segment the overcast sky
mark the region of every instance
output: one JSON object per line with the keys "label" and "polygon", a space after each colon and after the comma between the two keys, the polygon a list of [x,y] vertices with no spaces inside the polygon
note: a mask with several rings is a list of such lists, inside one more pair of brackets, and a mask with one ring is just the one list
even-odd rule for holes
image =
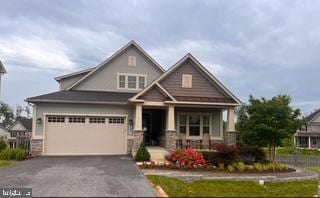
{"label": "overcast sky", "polygon": [[2,82],[3,86],[2,99],[13,107],[17,105],[26,105],[24,99],[28,97],[55,91],[59,88],[53,77],[97,65],[132,39],[139,44],[156,60],[167,69],[189,51],[243,101],[247,102],[249,94],[259,97],[271,97],[278,94],[289,94],[293,99],[293,105],[300,108],[306,113],[320,107],[320,88],[319,84],[320,64],[320,1],[268,0],[188,1],[184,0],[178,1],[148,0],[130,1],[81,1],[34,0],[0,1],[0,58],[8,72]]}

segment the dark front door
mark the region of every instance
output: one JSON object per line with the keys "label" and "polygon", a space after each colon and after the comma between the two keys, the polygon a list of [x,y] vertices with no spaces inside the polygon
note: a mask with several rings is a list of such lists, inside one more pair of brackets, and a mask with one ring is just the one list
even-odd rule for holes
{"label": "dark front door", "polygon": [[143,117],[142,124],[144,132],[144,141],[145,145],[153,145],[152,134],[152,116],[151,112],[145,112],[147,113],[143,113]]}

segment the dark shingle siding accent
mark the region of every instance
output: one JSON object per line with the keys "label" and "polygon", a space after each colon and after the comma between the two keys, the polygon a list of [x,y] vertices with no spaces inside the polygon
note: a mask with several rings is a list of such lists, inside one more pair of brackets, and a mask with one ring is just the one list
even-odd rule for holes
{"label": "dark shingle siding accent", "polygon": [[49,101],[54,102],[84,102],[110,103],[124,103],[128,102],[128,98],[129,99],[135,95],[135,93],[127,93],[111,92],[89,91],[57,91],[59,92],[55,92],[47,94],[29,98],[25,101],[32,102],[45,102]]}

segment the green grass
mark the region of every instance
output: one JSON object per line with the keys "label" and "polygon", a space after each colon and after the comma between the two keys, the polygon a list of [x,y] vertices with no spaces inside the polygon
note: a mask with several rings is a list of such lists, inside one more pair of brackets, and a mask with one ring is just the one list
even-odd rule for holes
{"label": "green grass", "polygon": [[186,183],[179,179],[162,176],[147,176],[148,178],[153,184],[161,186],[166,193],[171,197],[213,197],[217,196],[222,197],[311,197],[317,194],[318,181],[314,180],[302,181],[291,182],[275,183],[267,183],[266,185],[262,186],[252,181],[237,181],[219,181],[201,180],[190,183]]}
{"label": "green grass", "polygon": [[304,167],[307,169],[320,173],[320,167]]}
{"label": "green grass", "polygon": [[1,160],[0,161],[0,168],[6,166],[8,166],[14,163],[13,161]]}
{"label": "green grass", "polygon": [[[295,153],[295,149],[297,155],[306,156],[316,156],[320,157],[320,151],[316,150],[297,149],[297,150],[294,148],[279,147],[277,148],[276,149],[276,154],[277,156],[281,156],[294,155]],[[265,151],[268,156],[268,148],[263,148]]]}

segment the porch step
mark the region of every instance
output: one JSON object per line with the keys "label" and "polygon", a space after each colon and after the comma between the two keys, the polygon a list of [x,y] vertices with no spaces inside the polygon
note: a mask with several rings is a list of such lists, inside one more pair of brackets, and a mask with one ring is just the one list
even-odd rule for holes
{"label": "porch step", "polygon": [[162,160],[166,158],[164,157],[170,153],[165,149],[165,148],[157,146],[148,146],[146,147],[149,152],[151,156],[151,161],[154,160]]}

